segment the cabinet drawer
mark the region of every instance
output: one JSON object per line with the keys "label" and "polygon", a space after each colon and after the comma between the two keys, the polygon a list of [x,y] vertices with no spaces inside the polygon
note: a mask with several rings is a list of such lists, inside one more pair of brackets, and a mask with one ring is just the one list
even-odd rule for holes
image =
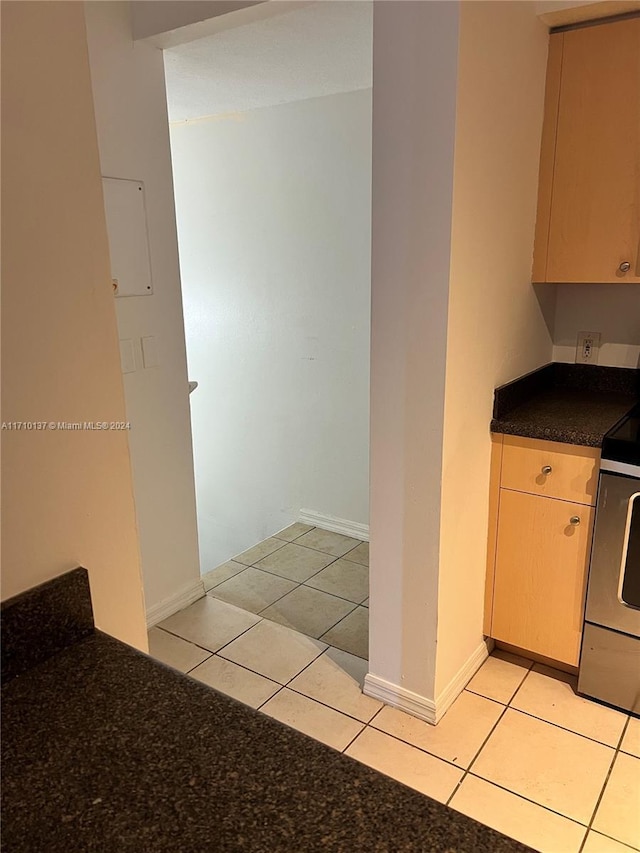
{"label": "cabinet drawer", "polygon": [[[578,663],[593,511],[591,507],[501,489],[495,573],[494,601],[491,637],[573,666]],[[579,517],[579,524],[571,525],[570,518]]]}
{"label": "cabinet drawer", "polygon": [[600,453],[599,449],[511,436],[504,436],[501,487],[508,489],[590,505],[595,505]]}

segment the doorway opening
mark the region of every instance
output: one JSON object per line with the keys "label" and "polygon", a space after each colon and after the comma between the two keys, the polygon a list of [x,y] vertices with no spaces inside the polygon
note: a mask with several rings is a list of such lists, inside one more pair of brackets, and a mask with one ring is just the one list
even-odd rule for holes
{"label": "doorway opening", "polygon": [[164,51],[189,378],[198,385],[190,395],[201,570],[207,595],[367,659],[368,529],[372,34],[372,2],[314,3]]}

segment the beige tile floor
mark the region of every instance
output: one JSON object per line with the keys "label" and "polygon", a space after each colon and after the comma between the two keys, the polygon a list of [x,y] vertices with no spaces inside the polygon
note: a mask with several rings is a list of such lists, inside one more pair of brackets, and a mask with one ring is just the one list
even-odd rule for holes
{"label": "beige tile floor", "polygon": [[[498,650],[486,661],[436,728],[362,694],[361,688],[367,668],[366,658],[331,645],[332,628],[315,638],[265,618],[267,613],[255,614],[209,595],[149,631],[151,653],[164,662],[431,797],[544,853],[629,853],[640,848],[640,720],[576,696],[574,677]],[[286,547],[273,539],[230,563],[215,579],[219,585],[250,567],[239,559],[262,561]],[[310,532],[296,525],[294,541]],[[354,606],[348,616],[364,609],[349,599]],[[334,544],[331,557],[335,556],[344,544]],[[313,544],[327,547],[317,534]]]}
{"label": "beige tile floor", "polygon": [[205,588],[209,596],[295,630],[362,658],[368,658],[368,544],[359,540],[300,523],[296,523],[204,575]]}

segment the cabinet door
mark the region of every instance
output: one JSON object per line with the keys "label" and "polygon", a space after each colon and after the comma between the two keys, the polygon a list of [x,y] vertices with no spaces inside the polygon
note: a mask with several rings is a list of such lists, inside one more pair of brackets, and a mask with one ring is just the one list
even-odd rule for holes
{"label": "cabinet door", "polygon": [[569,31],[558,35],[562,40],[562,61],[545,280],[555,282],[640,283],[639,243],[640,239],[640,17]]}
{"label": "cabinet door", "polygon": [[[585,505],[501,489],[500,497],[492,627],[493,638],[574,666],[578,664],[587,572],[588,553],[592,523],[592,508]],[[571,524],[570,519],[579,518],[579,524]]]}

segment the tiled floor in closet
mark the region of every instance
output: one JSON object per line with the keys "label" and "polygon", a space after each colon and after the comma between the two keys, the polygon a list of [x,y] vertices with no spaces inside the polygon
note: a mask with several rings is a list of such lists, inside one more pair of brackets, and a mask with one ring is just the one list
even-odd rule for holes
{"label": "tiled floor in closet", "polygon": [[367,547],[365,543],[297,524],[206,575],[207,596],[149,631],[152,656],[376,769],[545,853],[626,853],[640,849],[640,720],[576,696],[574,677],[507,653],[494,651],[436,728],[363,695],[360,688],[366,671],[367,597]]}

